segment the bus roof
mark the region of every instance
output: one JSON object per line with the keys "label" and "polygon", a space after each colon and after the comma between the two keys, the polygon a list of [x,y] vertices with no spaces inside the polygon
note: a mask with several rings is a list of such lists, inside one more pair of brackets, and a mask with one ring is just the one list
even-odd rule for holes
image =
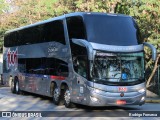
{"label": "bus roof", "polygon": [[36,23],[24,26],[11,30],[7,31],[6,34],[9,33],[22,30],[25,29],[39,25],[41,25],[52,21],[65,19],[67,17],[78,16],[82,16],[83,17],[85,15],[94,15],[92,16],[97,15],[103,15],[112,16],[127,17],[131,17],[123,14],[106,13],[92,12],[75,12],[73,13],[65,14],[60,16],[48,19],[43,21],[37,22]]}

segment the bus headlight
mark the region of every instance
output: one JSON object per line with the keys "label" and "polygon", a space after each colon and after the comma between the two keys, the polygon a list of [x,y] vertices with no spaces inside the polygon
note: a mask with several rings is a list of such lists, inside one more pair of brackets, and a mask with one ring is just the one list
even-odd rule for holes
{"label": "bus headlight", "polygon": [[98,93],[100,93],[104,91],[94,88],[88,86],[88,89],[93,92]]}
{"label": "bus headlight", "polygon": [[90,95],[90,99],[94,102],[98,102],[98,98],[91,96]]}
{"label": "bus headlight", "polygon": [[145,89],[143,88],[137,91],[140,93],[146,92],[145,91]]}

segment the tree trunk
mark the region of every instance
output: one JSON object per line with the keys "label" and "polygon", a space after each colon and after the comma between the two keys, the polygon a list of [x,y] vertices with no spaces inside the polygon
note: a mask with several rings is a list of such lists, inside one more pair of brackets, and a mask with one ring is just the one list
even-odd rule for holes
{"label": "tree trunk", "polygon": [[154,65],[154,68],[148,80],[147,81],[146,87],[148,88],[149,87],[149,83],[150,83],[158,67],[158,62],[160,58],[160,53],[157,57],[156,61]]}

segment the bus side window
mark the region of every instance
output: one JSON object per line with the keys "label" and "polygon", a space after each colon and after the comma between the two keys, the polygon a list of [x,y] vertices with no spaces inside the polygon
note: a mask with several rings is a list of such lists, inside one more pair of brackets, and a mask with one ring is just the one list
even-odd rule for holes
{"label": "bus side window", "polygon": [[67,20],[67,26],[69,35],[69,39],[75,38],[78,39],[86,39],[86,34],[85,30],[86,32],[84,25],[83,18],[80,16],[75,16],[77,17],[73,16],[75,17],[68,17]]}
{"label": "bus side window", "polygon": [[33,74],[34,72],[33,68],[32,70],[31,68],[29,71],[30,74]]}
{"label": "bus side window", "polygon": [[89,74],[89,65],[87,61],[89,60],[87,60],[88,58],[87,53],[87,49],[84,47],[76,44],[72,42],[71,43],[71,48],[73,63],[73,67],[75,72],[82,76],[86,78],[88,78]]}
{"label": "bus side window", "polygon": [[31,37],[32,33],[30,30],[31,29],[26,29],[19,31],[20,36],[19,34],[20,38],[19,36],[19,45],[25,45],[30,44],[30,38],[32,41]]}
{"label": "bus side window", "polygon": [[80,75],[86,78],[87,76],[87,67],[86,63],[87,65],[85,58],[85,56],[79,56],[81,57],[77,57],[77,62],[78,63],[74,64],[75,73],[76,72]]}
{"label": "bus side window", "polygon": [[55,69],[51,68],[46,68],[45,71],[46,74],[49,75],[56,75],[56,73]]}
{"label": "bus side window", "polygon": [[18,41],[18,37],[17,32],[13,32],[11,33],[7,33],[4,37],[4,47],[13,47],[18,45],[17,42]]}
{"label": "bus side window", "polygon": [[26,71],[26,63],[25,59],[21,58],[22,59],[18,59],[18,69],[21,73],[25,73]]}
{"label": "bus side window", "polygon": [[53,21],[45,24],[44,27],[45,41],[48,42],[54,41],[59,42],[63,44],[67,44],[65,42],[64,30],[63,25],[63,21],[61,20],[56,20],[58,21]]}
{"label": "bus side window", "polygon": [[66,65],[60,65],[57,72],[58,74],[58,76],[68,77],[69,73],[68,66]]}

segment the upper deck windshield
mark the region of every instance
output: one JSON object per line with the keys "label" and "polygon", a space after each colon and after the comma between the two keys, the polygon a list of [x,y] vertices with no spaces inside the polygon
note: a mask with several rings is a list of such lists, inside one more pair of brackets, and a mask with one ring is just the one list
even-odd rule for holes
{"label": "upper deck windshield", "polygon": [[115,45],[121,46],[138,45],[140,42],[140,35],[138,27],[132,17],[126,16],[122,16],[104,15],[103,14],[101,15],[96,14],[92,15],[89,14],[84,17],[84,19],[86,24],[87,38],[89,42],[100,43],[100,44]]}
{"label": "upper deck windshield", "polygon": [[97,52],[95,58],[93,65],[92,69],[91,67],[92,80],[93,80],[98,83],[106,84],[127,83],[138,83],[143,81],[144,83],[144,61],[143,52],[135,53],[111,53]]}

